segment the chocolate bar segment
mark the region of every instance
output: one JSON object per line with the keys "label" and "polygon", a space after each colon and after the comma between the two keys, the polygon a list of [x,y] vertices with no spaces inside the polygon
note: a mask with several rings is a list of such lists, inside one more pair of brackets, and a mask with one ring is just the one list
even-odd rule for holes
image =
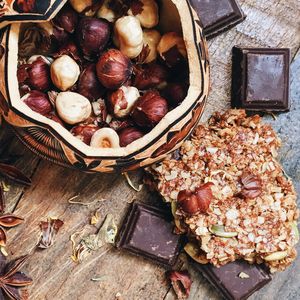
{"label": "chocolate bar segment", "polygon": [[174,265],[179,254],[181,246],[181,236],[177,235],[173,233],[174,226],[171,222],[171,218],[167,217],[165,212],[157,208],[147,205],[134,203],[131,208],[125,220],[118,238],[117,246],[122,249],[125,249],[133,253],[152,260],[167,267],[170,267]]}
{"label": "chocolate bar segment", "polygon": [[195,264],[196,267],[220,293],[225,299],[232,300],[242,300],[246,299],[255,292],[259,290],[269,282],[271,281],[271,275],[265,270],[263,266],[257,265],[251,265],[246,262],[241,260],[229,263],[219,268],[215,267],[211,264],[203,265]]}
{"label": "chocolate bar segment", "polygon": [[234,0],[190,0],[191,3],[198,15],[202,24],[207,39],[211,38],[231,28],[241,22],[246,18],[238,3]]}
{"label": "chocolate bar segment", "polygon": [[259,111],[288,111],[290,107],[289,91],[290,73],[290,50],[282,48],[251,48],[233,47],[232,84],[232,107],[243,108],[248,110]]}

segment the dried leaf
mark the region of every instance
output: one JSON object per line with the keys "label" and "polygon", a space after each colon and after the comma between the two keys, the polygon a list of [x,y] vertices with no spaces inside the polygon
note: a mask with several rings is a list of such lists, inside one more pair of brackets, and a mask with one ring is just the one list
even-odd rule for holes
{"label": "dried leaf", "polygon": [[73,201],[73,200],[78,198],[81,195],[77,195],[73,197],[68,200],[68,203],[71,204],[76,204],[84,206],[89,206],[95,204],[95,203],[104,201],[107,200],[103,198],[94,200],[95,201],[87,202]]}
{"label": "dried leaf", "polygon": [[15,182],[23,185],[30,186],[31,184],[31,180],[18,169],[15,167],[7,164],[1,163],[0,164],[0,174],[5,177]]}
{"label": "dried leaf", "polygon": [[22,223],[24,220],[23,218],[16,216],[12,214],[5,214],[1,216],[0,217],[0,224],[1,226],[9,228],[14,227]]}
{"label": "dried leaf", "polygon": [[5,208],[4,205],[5,205],[4,196],[4,190],[2,184],[0,184],[0,213],[3,213]]}
{"label": "dried leaf", "polygon": [[44,249],[48,248],[54,244],[54,239],[60,228],[63,226],[64,222],[58,219],[49,218],[47,219],[49,220],[40,222],[41,235],[41,239],[38,245],[38,247]]}
{"label": "dried leaf", "polygon": [[98,211],[97,210],[91,218],[91,222],[90,220],[91,225],[95,225],[99,222],[100,216]]}

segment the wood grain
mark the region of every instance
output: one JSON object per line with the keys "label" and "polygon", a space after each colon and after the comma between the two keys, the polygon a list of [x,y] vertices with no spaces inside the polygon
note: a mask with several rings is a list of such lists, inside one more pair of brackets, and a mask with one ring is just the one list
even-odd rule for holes
{"label": "wood grain", "polygon": [[[31,299],[116,299],[116,294],[121,293],[119,299],[169,299],[174,299],[174,295],[164,277],[164,270],[153,263],[107,246],[92,254],[81,264],[76,264],[70,260],[71,251],[70,234],[82,229],[86,234],[96,232],[97,228],[88,224],[90,217],[96,209],[99,209],[102,220],[108,212],[114,215],[118,224],[120,224],[130,201],[135,200],[162,205],[158,197],[144,189],[138,193],[129,188],[123,177],[117,174],[105,175],[88,175],[56,166],[44,161],[41,162],[25,148],[5,130],[0,133],[0,153],[5,139],[11,140],[11,144],[7,152],[24,155],[18,166],[28,174],[32,175],[33,183],[32,188],[24,190],[20,187],[12,186],[8,195],[8,208],[25,217],[25,223],[8,231],[8,248],[11,255],[16,256],[32,251],[39,237],[39,221],[49,216],[58,217],[65,222],[52,248],[42,251],[35,251],[24,269],[34,278],[34,284],[30,289]],[[292,178],[299,194],[300,190],[300,61],[299,47],[300,43],[300,2],[296,0],[269,0],[265,1],[243,0],[241,4],[248,17],[245,21],[233,29],[209,42],[212,70],[212,90],[203,120],[216,110],[222,110],[229,107],[231,72],[231,49],[233,45],[240,44],[251,46],[268,46],[291,47],[293,56],[291,89],[293,99],[291,112],[279,115],[275,122],[269,115],[264,117],[266,121],[271,122],[283,140],[283,146],[280,153],[280,158],[287,172]],[[270,284],[250,299],[300,299],[300,275],[298,258],[295,264],[286,271],[276,275]],[[190,265],[189,269],[192,275],[193,283],[190,299],[220,299],[220,297],[202,276]],[[80,193],[79,201],[88,202],[103,199],[107,200],[93,203],[90,207],[69,204],[68,199]],[[136,183],[141,179],[141,173],[136,173],[133,178]],[[101,277],[103,281],[95,282],[90,280],[96,277]]]}

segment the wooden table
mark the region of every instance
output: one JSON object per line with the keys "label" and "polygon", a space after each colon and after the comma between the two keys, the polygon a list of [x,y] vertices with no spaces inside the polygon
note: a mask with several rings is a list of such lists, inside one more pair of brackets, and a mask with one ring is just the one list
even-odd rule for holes
{"label": "wooden table", "polygon": [[[39,159],[22,146],[4,127],[0,134],[0,155],[5,140],[10,140],[9,152],[22,155],[17,165],[33,179],[32,187],[27,189],[12,185],[7,195],[7,211],[13,211],[26,219],[25,223],[8,231],[8,250],[11,258],[33,251],[40,234],[39,222],[49,216],[61,218],[65,223],[58,235],[53,247],[43,251],[35,251],[23,269],[33,277],[34,283],[30,289],[31,299],[123,299],[175,299],[165,278],[163,269],[145,260],[117,250],[110,246],[105,246],[91,255],[81,264],[74,263],[71,259],[71,248],[70,235],[77,231],[84,230],[84,234],[96,232],[96,227],[89,225],[90,217],[98,208],[102,219],[109,213],[114,214],[117,224],[120,224],[129,202],[135,200],[153,203],[162,201],[144,189],[138,193],[129,188],[124,178],[119,174],[103,175],[88,175],[60,167]],[[269,115],[264,118],[273,124],[283,141],[280,157],[286,171],[293,179],[297,189],[300,193],[300,53],[300,0],[240,0],[243,9],[247,15],[247,19],[235,28],[209,42],[209,47],[212,66],[212,89],[203,119],[204,121],[214,110],[223,110],[229,107],[231,72],[231,50],[233,45],[290,47],[292,51],[292,80],[291,85],[293,102],[291,112],[279,115],[275,122]],[[300,276],[299,259],[287,271],[275,275],[273,281],[251,299],[300,299]],[[218,295],[205,279],[190,266],[193,282],[190,299],[220,299]],[[78,201],[87,202],[104,199],[89,206],[69,204],[68,199],[79,194]],[[133,175],[135,183],[141,179],[141,172]],[[91,281],[95,277],[103,279],[100,281]]]}

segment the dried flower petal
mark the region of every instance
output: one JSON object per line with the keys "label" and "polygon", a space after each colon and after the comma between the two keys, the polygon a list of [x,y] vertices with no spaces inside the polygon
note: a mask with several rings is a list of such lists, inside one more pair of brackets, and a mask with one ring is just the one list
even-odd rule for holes
{"label": "dried flower petal", "polygon": [[192,285],[192,283],[189,272],[187,271],[171,271],[169,274],[169,278],[173,287],[174,290],[179,300],[180,299],[186,299],[189,297],[191,285]]}
{"label": "dried flower petal", "polygon": [[40,222],[40,228],[42,232],[41,237],[41,239],[38,245],[38,247],[44,249],[48,248],[53,245],[54,241],[54,239],[60,228],[63,226],[64,222],[58,219],[47,218],[49,220]]}
{"label": "dried flower petal", "polygon": [[5,214],[1,216],[0,217],[0,224],[1,226],[9,228],[14,227],[22,223],[24,220],[23,218],[16,216],[12,214]]}
{"label": "dried flower petal", "polygon": [[31,185],[31,180],[18,169],[16,167],[2,163],[0,163],[0,174],[5,177],[17,183],[29,186]]}

